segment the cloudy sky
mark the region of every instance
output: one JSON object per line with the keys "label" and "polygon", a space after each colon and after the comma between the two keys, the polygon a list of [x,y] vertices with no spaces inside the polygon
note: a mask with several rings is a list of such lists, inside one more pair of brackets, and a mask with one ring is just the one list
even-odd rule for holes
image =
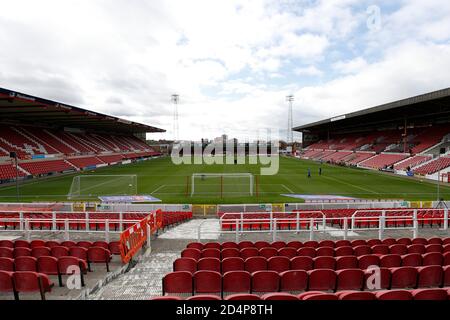
{"label": "cloudy sky", "polygon": [[168,133],[148,135],[153,138],[173,138],[173,107],[169,97],[174,93],[180,94],[179,115],[180,139],[212,138],[221,134],[252,139],[270,129],[279,131],[282,139],[286,137],[287,117],[286,95],[294,94],[294,126],[450,86],[450,2],[446,0],[387,0],[383,1],[347,0],[285,0],[273,1],[235,0],[54,0],[2,1],[0,13],[0,87],[11,89],[164,128]]}

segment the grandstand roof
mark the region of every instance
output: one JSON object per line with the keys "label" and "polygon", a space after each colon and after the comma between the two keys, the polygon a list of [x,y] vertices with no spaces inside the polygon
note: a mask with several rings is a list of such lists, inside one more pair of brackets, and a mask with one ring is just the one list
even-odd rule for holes
{"label": "grandstand roof", "polygon": [[450,121],[450,88],[440,90],[436,91],[381,105],[366,109],[346,114],[341,115],[293,128],[294,131],[303,132],[317,132],[330,130],[361,129],[365,128],[367,130],[371,126],[390,125],[398,123],[402,123],[406,120],[408,124],[415,123],[419,124],[419,122],[424,123],[428,121],[430,123],[441,123]]}
{"label": "grandstand roof", "polygon": [[69,105],[2,88],[0,88],[0,118],[3,122],[13,124],[27,124],[40,125],[59,128],[65,127],[74,128],[110,131],[125,133],[165,132],[165,130],[151,126],[115,117]]}

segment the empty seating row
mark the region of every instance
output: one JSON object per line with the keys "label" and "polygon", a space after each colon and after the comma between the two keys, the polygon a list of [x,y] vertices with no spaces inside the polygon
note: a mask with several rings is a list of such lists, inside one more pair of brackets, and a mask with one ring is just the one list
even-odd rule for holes
{"label": "empty seating row", "polygon": [[45,247],[37,247],[32,249],[26,248],[0,248],[0,259],[4,258],[15,259],[22,257],[29,257],[38,258],[44,256],[49,256],[57,258],[65,256],[71,256],[79,258],[87,262],[90,271],[90,263],[105,263],[107,271],[109,272],[109,263],[111,260],[111,251],[103,247],[91,247],[87,248],[81,247],[70,247],[56,246],[51,248]]}
{"label": "empty seating row", "polygon": [[370,246],[364,245],[353,247],[348,246],[335,248],[329,247],[324,247],[316,248],[306,247],[298,249],[290,247],[286,247],[279,249],[272,247],[266,247],[259,249],[255,247],[246,248],[242,249],[232,248],[219,249],[209,248],[201,250],[194,248],[186,248],[181,252],[181,256],[193,258],[197,260],[201,258],[210,257],[221,259],[229,257],[241,257],[245,259],[249,257],[262,256],[267,258],[275,256],[285,256],[291,258],[297,256],[306,256],[313,257],[328,256],[332,257],[347,256],[359,256],[371,254],[383,255],[390,254],[395,254],[404,255],[410,253],[415,253],[422,254],[435,252],[440,253],[450,252],[450,244],[444,246],[439,244],[423,245],[418,244],[406,246],[407,245],[397,244],[389,246],[382,244]]}
{"label": "empty seating row", "polygon": [[68,163],[63,160],[51,160],[49,161],[35,161],[20,163],[20,167],[24,169],[32,175],[36,175],[45,174],[53,172],[61,172],[71,170],[75,170],[75,168]]}
{"label": "empty seating row", "polygon": [[437,253],[420,254],[416,253],[401,255],[394,254],[380,255],[376,255],[370,254],[357,257],[355,256],[343,256],[337,257],[323,256],[314,258],[306,256],[299,256],[290,258],[285,256],[275,256],[267,258],[261,256],[249,257],[245,259],[238,257],[229,257],[222,260],[212,257],[202,258],[198,260],[188,257],[184,257],[176,259],[173,264],[173,271],[188,271],[193,273],[199,270],[206,270],[215,271],[223,273],[230,271],[243,270],[251,272],[265,270],[273,270],[279,272],[289,270],[310,270],[323,268],[337,270],[352,268],[366,269],[371,266],[388,267],[413,266],[425,266],[434,265],[443,266],[450,265],[450,252],[445,254]]}
{"label": "empty seating row", "polygon": [[[289,300],[293,301],[300,300],[306,300],[310,301],[317,300],[399,300],[450,300],[450,288],[429,288],[431,289],[395,290],[382,290],[377,292],[345,290],[334,293],[328,293],[317,291],[304,292],[298,295],[283,292],[267,293],[261,296],[256,294],[244,293],[232,294],[223,298],[224,300],[233,301],[243,300],[248,301],[269,300]],[[210,294],[189,296],[185,300],[223,300],[219,296]],[[172,295],[174,296],[160,296],[152,298],[152,300],[183,300],[183,297]]]}
{"label": "empty seating row", "polygon": [[267,247],[272,247],[278,249],[286,247],[291,247],[297,249],[305,247],[317,248],[322,247],[331,247],[336,248],[344,246],[350,246],[354,247],[364,245],[375,246],[373,245],[384,244],[390,246],[396,244],[402,244],[406,245],[417,244],[427,245],[432,244],[440,244],[445,245],[450,244],[450,238],[441,238],[435,237],[430,239],[422,238],[401,238],[397,239],[391,238],[387,238],[382,240],[374,239],[364,240],[366,239],[348,240],[327,240],[317,241],[313,240],[304,242],[298,241],[285,242],[283,241],[276,241],[271,243],[264,241],[258,241],[254,242],[250,241],[232,242],[225,242],[221,243],[217,242],[209,242],[205,244],[198,242],[192,242],[187,245],[186,248],[195,248],[200,250],[210,248],[218,249],[233,248],[241,249],[253,247],[259,249]]}
{"label": "empty seating row", "polygon": [[405,154],[393,154],[381,153],[383,154],[376,155],[376,156],[361,162],[358,165],[360,166],[372,168],[376,169],[380,169],[394,164],[409,157],[409,155]]}
{"label": "empty seating row", "polygon": [[4,271],[0,271],[0,293],[6,293],[10,292],[13,293],[16,300],[19,300],[19,293],[40,293],[42,300],[45,300],[45,293],[51,291],[53,284],[46,274],[41,273],[24,271],[10,272]]}
{"label": "empty seating row", "polygon": [[37,239],[32,241],[22,240],[0,240],[0,247],[11,248],[27,248],[32,249],[42,247],[46,247],[50,249],[57,246],[60,246],[68,248],[73,247],[81,247],[86,248],[93,247],[102,247],[109,250],[114,254],[120,254],[119,249],[119,241],[110,241],[109,243],[105,241],[93,241],[95,242],[87,241],[79,241],[77,242],[68,240],[66,241],[60,242],[52,240],[45,240]]}
{"label": "empty seating row", "polygon": [[336,271],[328,269],[317,269],[309,271],[301,270],[289,270],[280,273],[272,270],[258,271],[252,273],[245,271],[230,271],[223,274],[213,271],[198,271],[193,274],[185,271],[176,271],[165,275],[162,281],[162,295],[182,294],[186,295],[205,294],[216,294],[223,296],[235,293],[250,293],[285,292],[296,293],[308,291],[316,291],[335,292],[343,290],[373,291],[380,290],[446,287],[450,286],[450,266],[443,267],[439,266],[428,266],[424,267],[411,267],[381,268],[372,270],[346,269]]}
{"label": "empty seating row", "polygon": [[[87,274],[88,268],[88,264],[83,260],[79,258],[71,256],[63,256],[58,258],[47,256],[42,256],[38,258],[30,257],[21,257],[13,259],[5,258],[0,258],[0,271],[9,272],[25,271],[42,273],[48,275],[54,275],[58,276],[59,286],[63,287],[62,276],[73,274],[73,270],[80,270],[81,285],[84,286],[84,274]],[[70,268],[74,266],[79,269]]]}

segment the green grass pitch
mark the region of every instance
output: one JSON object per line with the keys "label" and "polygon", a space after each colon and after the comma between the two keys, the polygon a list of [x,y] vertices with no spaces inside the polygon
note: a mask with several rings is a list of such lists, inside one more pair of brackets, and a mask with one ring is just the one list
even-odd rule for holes
{"label": "green grass pitch", "polygon": [[[82,173],[89,174],[122,175],[133,174],[137,175],[137,185],[138,194],[149,194],[160,199],[165,203],[179,203],[183,204],[192,203],[204,204],[215,203],[267,203],[302,202],[302,200],[283,196],[280,194],[335,195],[350,196],[359,198],[374,199],[437,200],[437,184],[408,177],[403,177],[367,170],[334,166],[326,164],[322,165],[322,176],[318,175],[320,164],[316,162],[284,157],[280,157],[280,168],[277,175],[269,176],[258,176],[258,194],[241,196],[225,194],[221,197],[219,192],[213,190],[211,194],[191,196],[187,189],[192,173],[251,173],[257,176],[260,172],[260,166],[247,164],[243,165],[174,165],[169,157],[154,159],[133,164],[108,167]],[[19,192],[21,202],[38,201],[67,201],[67,197],[73,178],[80,173],[21,182]],[[0,201],[7,202],[16,202],[16,192],[15,185],[0,187]],[[441,185],[441,197],[450,200],[450,187]],[[307,178],[307,168],[311,168],[312,178]],[[97,200],[97,195],[81,200]]]}

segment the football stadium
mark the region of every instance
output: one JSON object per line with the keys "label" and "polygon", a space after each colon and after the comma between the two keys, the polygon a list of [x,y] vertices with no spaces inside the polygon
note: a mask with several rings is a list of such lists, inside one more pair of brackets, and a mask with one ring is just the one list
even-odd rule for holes
{"label": "football stadium", "polygon": [[[288,107],[279,115],[289,126],[280,136],[258,135],[257,139],[218,138],[192,139],[189,130],[177,131],[186,119],[177,113],[184,96],[169,94],[165,96],[169,109],[153,107],[149,115],[139,118],[143,110],[133,107],[133,98],[125,114],[112,109],[85,108],[89,93],[80,104],[55,94],[31,94],[52,90],[29,90],[10,86],[0,72],[0,121],[0,300],[147,300],[149,304],[169,300],[185,307],[193,300],[245,301],[267,306],[274,300],[292,300],[299,305],[312,300],[402,300],[450,300],[450,87],[439,84],[436,90],[417,89],[414,94],[387,95],[379,100],[366,99],[355,107],[351,94],[345,95],[349,108],[328,109],[318,116],[293,119],[293,108],[302,108],[293,95],[285,96]],[[274,117],[266,112],[255,116],[255,126],[262,130],[257,119]],[[235,113],[235,122],[244,121]],[[369,105],[366,101],[384,101]]]}

